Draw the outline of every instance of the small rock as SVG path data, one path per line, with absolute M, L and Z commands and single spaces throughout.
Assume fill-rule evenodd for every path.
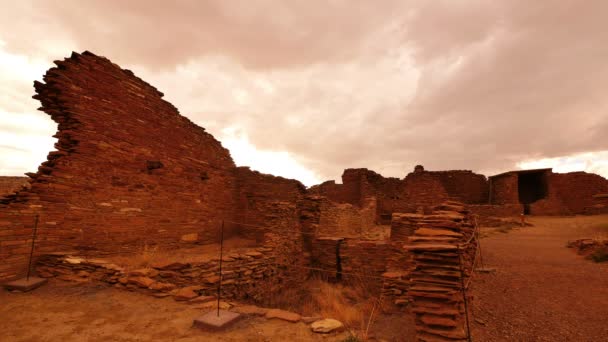
M 269 309 L 265 316 L 268 319 L 276 318 L 279 319 L 294 323 L 300 321 L 301 317 L 299 314 L 283 310 L 277 309 Z
M 341 322 L 334 319 L 323 319 L 315 322 L 311 324 L 311 330 L 316 333 L 330 333 L 336 331 L 341 331 L 344 329 L 344 325 Z
M 318 316 L 306 316 L 302 317 L 302 322 L 309 324 L 317 321 L 322 319 L 322 317 Z
M 212 301 L 204 303 L 203 304 L 196 307 L 196 308 L 201 309 L 216 309 L 218 304 L 217 305 L 217 301 Z M 226 302 L 220 301 L 219 306 L 219 308 L 223 310 L 227 310 L 231 308 L 233 306 L 232 305 Z
M 260 307 L 253 305 L 246 305 L 242 306 L 239 306 L 235 307 L 232 311 L 234 311 L 238 313 L 249 315 L 255 315 L 262 316 L 266 314 L 269 310 L 270 309 Z
M 246 252 L 245 255 L 255 258 L 262 258 L 264 255 L 262 253 L 254 251 L 250 251 L 252 252 Z
M 155 277 L 160 273 L 156 270 L 151 268 L 143 268 L 145 269 L 140 269 L 134 270 L 129 272 L 129 276 L 139 276 L 148 277 L 152 278 Z
M 207 277 L 204 279 L 205 283 L 214 284 L 218 282 L 219 282 L 220 278 L 219 276 L 215 275 Z
M 176 287 L 174 284 L 162 282 L 155 282 L 149 286 L 149 289 L 163 292 L 170 291 L 176 288 Z
M 178 290 L 173 296 L 176 301 L 183 301 L 190 300 L 199 296 L 192 287 L 185 287 L 183 288 Z
M 143 288 L 147 288 L 155 282 L 153 279 L 146 277 L 132 277 L 128 278 L 128 284 L 134 284 L 138 286 Z
M 194 242 L 198 241 L 198 233 L 192 233 L 190 234 L 186 234 L 181 236 L 181 238 L 180 238 L 182 242 Z
M 410 302 L 406 299 L 398 299 L 394 301 L 395 306 L 396 305 L 401 305 L 399 306 L 406 305 Z
M 165 261 L 167 262 L 157 262 L 152 264 L 152 267 L 156 269 L 173 270 L 179 270 L 188 267 L 188 265 L 183 263 L 170 261 Z
M 210 302 L 216 300 L 216 297 L 214 296 L 199 296 L 197 297 L 192 299 L 187 302 L 190 304 L 198 304 Z
M 477 322 L 477 323 L 482 325 L 486 325 L 485 321 L 482 320 L 478 318 L 475 318 L 475 322 Z
M 169 296 L 172 294 L 161 292 L 157 293 L 152 294 L 152 296 L 159 298 L 164 298 Z

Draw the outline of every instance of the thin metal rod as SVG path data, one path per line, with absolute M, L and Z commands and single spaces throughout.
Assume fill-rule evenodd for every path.
M 35 222 L 32 237 L 32 241 L 30 254 L 27 272 L 26 281 L 29 281 L 33 256 L 35 246 L 35 242 L 37 234 L 37 227 L 39 219 L 39 215 L 37 213 L 35 217 Z
M 477 249 L 479 253 L 479 257 L 482 270 L 484 267 L 483 258 L 482 254 L 481 243 L 480 229 L 477 221 L 477 217 L 474 217 L 475 225 L 476 236 L 477 242 Z
M 464 275 L 462 257 L 462 251 L 460 247 L 458 249 L 459 260 L 459 264 L 461 277 L 460 276 L 461 286 L 461 290 L 463 298 L 465 310 L 465 319 L 467 330 L 467 340 L 470 342 L 472 341 L 470 330 L 469 318 L 468 309 L 468 304 L 466 296 L 466 292 L 464 284 Z
M 222 274 L 222 267 L 223 251 L 224 229 L 224 221 L 222 221 L 220 237 L 220 249 L 219 270 L 219 278 L 217 294 L 217 317 L 219 317 L 220 311 L 220 298 L 221 294 Z

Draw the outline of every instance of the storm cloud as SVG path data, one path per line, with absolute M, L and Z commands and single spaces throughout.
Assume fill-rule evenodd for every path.
M 162 91 L 184 114 L 220 139 L 245 139 L 258 150 L 283 152 L 315 176 L 304 181 L 336 179 L 346 167 L 368 167 L 389 176 L 402 177 L 418 163 L 429 169 L 470 169 L 487 174 L 501 172 L 535 160 L 571 160 L 567 156 L 583 155 L 588 169 L 608 176 L 605 158 L 608 147 L 608 97 L 603 94 L 608 87 L 608 33 L 608 3 L 601 1 L 409 1 L 217 1 L 154 1 L 28 1 L 5 3 L 0 18 L 0 51 L 8 58 L 26 57 L 28 67 L 10 77 L 0 74 L 0 91 L 11 96 L 0 96 L 0 129 L 25 136 L 53 135 L 54 125 L 25 119 L 36 114 L 36 101 L 27 100 L 31 94 L 32 68 L 42 76 L 44 63 L 67 56 L 72 51 L 90 50 L 130 69 Z M 0 162 L 12 165 L 1 170 L 34 167 L 2 158 Z M 273 170 L 272 159 L 264 159 L 265 173 Z M 53 148 L 42 143 L 31 148 L 31 152 Z M 21 127 L 14 127 L 18 117 L 25 117 Z

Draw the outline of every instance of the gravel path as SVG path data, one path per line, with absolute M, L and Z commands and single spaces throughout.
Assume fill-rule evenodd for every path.
M 580 257 L 572 250 L 565 247 L 568 240 L 608 235 L 608 215 L 560 218 L 536 217 L 529 220 L 536 226 L 515 229 L 507 233 L 497 232 L 481 240 L 485 266 L 497 268 L 494 274 L 476 274 L 472 284 L 473 308 L 472 332 L 474 341 L 608 341 L 608 263 L 598 264 Z

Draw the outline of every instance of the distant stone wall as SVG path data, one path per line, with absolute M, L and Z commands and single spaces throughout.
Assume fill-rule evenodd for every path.
M 219 257 L 197 262 L 176 262 L 170 261 L 153 264 L 148 268 L 129 270 L 101 259 L 92 259 L 60 253 L 41 255 L 36 266 L 37 274 L 45 278 L 56 277 L 63 280 L 80 282 L 99 281 L 112 284 L 117 288 L 135 291 L 159 297 L 172 296 L 177 300 L 194 300 L 199 296 L 216 296 L 220 279 L 219 268 Z M 283 289 L 294 286 L 292 277 L 283 266 L 276 266 L 283 261 L 285 251 L 278 248 L 284 241 L 278 236 L 266 235 L 267 243 L 262 247 L 252 248 L 248 251 L 236 253 L 226 253 L 223 258 L 221 295 L 223 299 L 232 299 L 247 300 L 258 303 L 264 303 Z
M 464 203 L 471 204 L 483 204 L 488 203 L 488 190 L 489 192 L 488 181 L 484 175 L 474 173 L 469 170 L 451 170 L 449 171 L 429 171 L 433 176 L 439 179 L 449 196 Z
M 348 203 L 337 203 L 327 200 L 321 201 L 320 214 L 320 220 L 316 232 L 317 236 L 359 237 L 365 232 L 369 231 L 375 227 L 376 211 L 376 198 L 369 198 L 366 205 L 361 208 Z
M 15 193 L 23 187 L 29 187 L 29 178 L 27 177 L 0 176 L 0 197 L 11 194 Z
M 490 184 L 490 204 L 500 205 L 507 204 L 515 204 L 519 203 L 518 178 L 517 174 L 511 173 L 491 177 Z
M 549 188 L 553 187 L 557 188 L 557 192 L 566 209 L 573 214 L 582 214 L 588 211 L 595 203 L 594 195 L 608 193 L 608 180 L 598 175 L 584 172 L 572 172 L 563 174 L 557 173 L 553 173 L 549 180 Z
M 305 192 L 305 187 L 298 181 L 252 171 L 247 167 L 238 167 L 235 171 L 237 188 L 236 199 L 236 212 L 233 218 L 237 221 L 236 227 L 240 234 L 245 237 L 261 239 L 265 232 L 269 232 L 273 229 L 285 229 L 294 230 L 299 229 L 299 222 L 296 212 L 296 204 Z M 276 203 L 283 203 L 291 208 L 287 211 L 278 207 Z M 276 218 L 281 218 L 287 221 L 277 225 Z M 274 222 L 273 227 L 265 228 L 270 222 Z

